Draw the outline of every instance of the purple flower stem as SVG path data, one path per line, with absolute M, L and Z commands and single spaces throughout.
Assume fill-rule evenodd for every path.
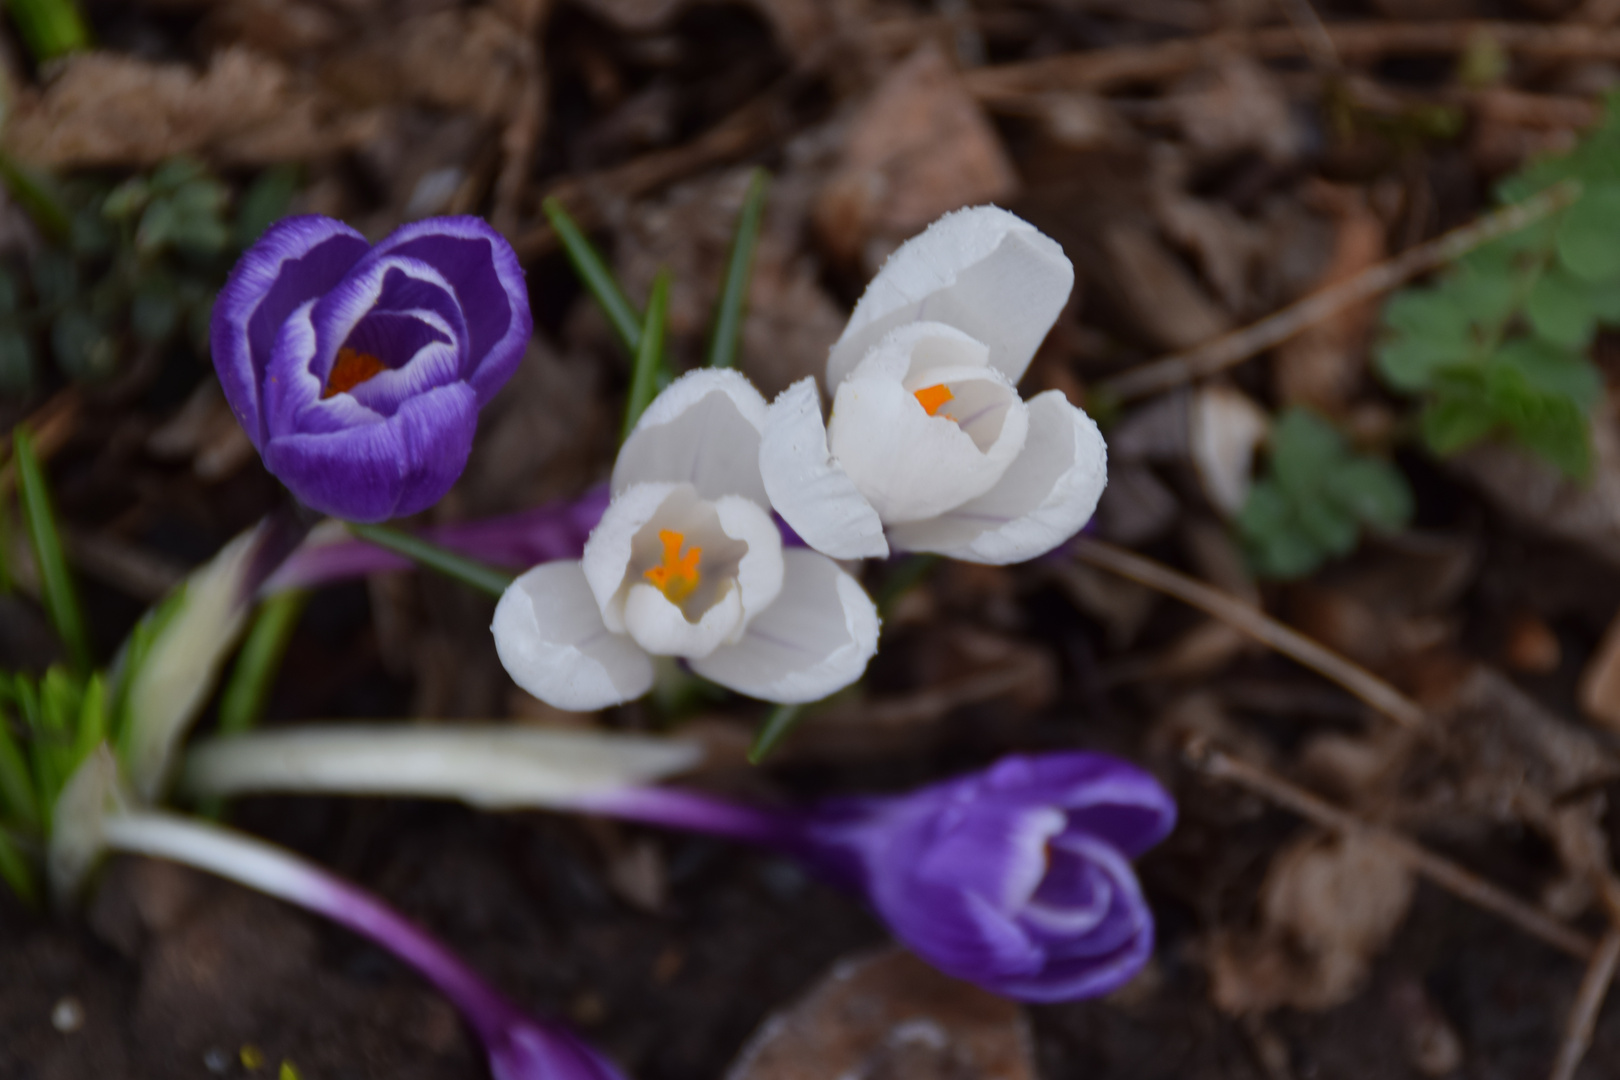
M 740 804 L 688 790 L 664 787 L 632 787 L 597 795 L 582 797 L 574 805 L 578 810 L 623 820 L 713 835 L 795 853 L 801 849 L 804 839 L 803 821 L 800 814 Z
M 495 1080 L 622 1080 L 617 1072 L 585 1044 L 567 1032 L 536 1021 L 491 986 L 443 944 L 381 900 L 289 852 L 233 830 L 171 814 L 156 811 L 118 814 L 102 821 L 103 838 L 111 849 L 166 859 L 211 872 L 316 913 L 376 943 L 413 968 L 455 1004 L 485 1046 Z

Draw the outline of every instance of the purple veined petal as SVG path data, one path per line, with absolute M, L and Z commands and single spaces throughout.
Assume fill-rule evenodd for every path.
M 1064 832 L 1067 817 L 1056 807 L 1033 805 L 1004 809 L 989 806 L 986 812 L 952 815 L 928 840 L 926 852 L 920 854 L 914 872 L 919 878 L 979 893 L 1010 913 L 1023 907 L 1041 884 L 1047 868 L 1047 843 Z
M 996 989 L 999 981 L 1011 977 L 1027 978 L 1039 974 L 1046 955 L 1012 917 L 979 894 L 951 889 L 905 889 L 902 885 L 889 889 L 878 885 L 869 898 L 899 940 L 929 962 L 948 974 Z M 894 853 L 898 862 L 904 859 L 900 853 Z
M 274 343 L 284 321 L 302 305 L 330 290 L 367 253 L 368 245 L 359 233 L 339 221 L 317 216 L 287 218 L 273 225 L 240 259 L 214 304 L 210 334 L 211 350 L 218 377 L 231 408 L 256 448 L 262 448 L 266 435 L 259 391 Z
M 469 216 L 431 218 L 401 226 L 377 245 L 375 254 L 403 256 L 430 264 L 452 286 L 465 316 L 470 340 L 462 375 L 472 386 L 482 408 L 512 375 L 523 356 L 533 330 L 525 275 L 509 243 L 484 220 Z
M 380 415 L 390 416 L 409 398 L 460 380 L 462 363 L 468 348 L 468 329 L 447 282 L 428 264 L 402 257 L 370 257 L 316 304 L 308 316 L 315 333 L 314 351 L 306 364 L 323 389 L 315 403 L 306 404 L 290 422 L 300 430 L 315 421 L 311 414 L 344 406 L 345 396 Z M 328 386 L 336 359 L 344 347 L 375 357 L 385 369 L 342 393 L 331 393 Z M 278 355 L 272 359 L 272 371 L 279 376 L 290 366 Z
M 1021 802 L 1035 798 L 1046 800 L 1068 813 L 1068 832 L 1080 832 L 1099 838 L 1132 858 L 1161 842 L 1173 828 L 1177 817 L 1174 799 L 1151 774 L 1134 765 L 1100 753 L 1070 752 L 1008 757 L 987 773 L 987 785 L 1001 797 Z
M 377 522 L 422 511 L 442 497 L 459 476 L 470 453 L 477 416 L 476 398 L 467 384 L 458 382 L 406 400 L 392 418 L 325 433 L 298 433 L 274 437 L 264 448 L 265 465 L 307 506 L 319 512 L 356 522 Z
M 1054 1003 L 1078 1000 L 1106 995 L 1124 986 L 1136 976 L 1151 957 L 1155 941 L 1153 920 L 1144 907 L 1141 919 L 1124 945 L 1106 956 L 1057 959 L 1037 976 L 1030 978 L 1010 978 L 994 989 L 1010 998 L 1033 1003 Z

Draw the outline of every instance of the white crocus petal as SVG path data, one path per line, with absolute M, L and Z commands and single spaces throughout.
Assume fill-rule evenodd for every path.
M 635 485 L 614 496 L 584 545 L 582 561 L 584 575 L 596 599 L 606 628 L 615 633 L 625 633 L 624 606 L 628 588 L 626 579 L 634 551 L 636 537 L 676 490 L 681 489 L 687 494 L 683 504 L 696 503 L 696 492 L 690 485 L 667 483 L 648 483 Z
M 886 525 L 933 518 L 992 489 L 1021 450 L 1028 430 L 1024 404 L 1004 374 L 972 360 L 983 356 L 983 346 L 942 324 L 921 323 L 901 328 L 881 341 L 848 379 L 838 386 L 828 432 L 830 452 Z M 947 386 L 952 398 L 931 417 L 915 393 L 931 385 Z
M 657 655 L 705 656 L 722 642 L 738 639 L 751 616 L 769 605 L 782 586 L 781 536 L 767 512 L 751 499 L 731 495 L 712 501 L 701 498 L 691 484 L 635 484 L 613 500 L 584 548 L 584 573 L 597 600 L 606 627 L 629 635 L 646 650 Z M 648 572 L 668 562 L 667 536 L 676 544 L 674 555 L 697 553 L 697 582 L 676 601 L 654 584 Z
M 1072 289 L 1074 272 L 1060 245 L 1017 216 L 991 205 L 949 213 L 895 251 L 867 288 L 829 358 L 827 381 L 830 388 L 842 382 L 876 343 L 897 326 L 921 319 L 944 322 L 987 344 L 990 363 L 1016 384 L 1063 308 Z
M 1023 561 L 1046 553 L 1073 536 L 1090 519 L 1106 483 L 1106 445 L 1093 420 L 1054 389 L 1027 401 L 1030 434 L 1022 452 L 990 492 L 931 519 L 891 527 L 890 540 L 895 549 L 933 552 L 967 561 L 998 565 Z
M 651 658 L 629 638 L 611 633 L 604 624 L 599 607 L 578 561 L 566 560 L 541 564 L 516 579 L 500 598 L 491 627 L 500 661 L 515 682 L 527 692 L 556 708 L 587 712 L 634 699 L 652 686 L 654 670 Z
M 630 585 L 624 608 L 626 631 L 637 644 L 651 654 L 695 658 L 707 656 L 725 641 L 739 634 L 742 627 L 742 602 L 735 588 L 728 591 L 711 604 L 695 622 L 689 621 L 682 609 L 651 584 L 638 582 Z
M 875 605 L 856 581 L 825 556 L 802 548 L 784 551 L 784 586 L 777 600 L 753 621 L 740 642 L 720 647 L 704 659 L 691 661 L 694 672 L 748 696 L 781 703 L 801 703 L 819 700 L 858 680 L 877 647 L 879 622 Z
M 646 409 L 616 458 L 611 484 L 615 496 L 637 482 L 691 483 L 702 497 L 713 500 L 728 494 L 743 495 L 765 506 L 768 500 L 759 474 L 758 449 L 769 404 L 739 371 L 702 369 L 685 374 L 660 393 Z
M 889 552 L 880 517 L 841 466 L 831 456 L 814 378 L 806 377 L 782 392 L 770 406 L 760 450 L 760 468 L 771 505 L 809 546 L 839 560 L 886 556 Z

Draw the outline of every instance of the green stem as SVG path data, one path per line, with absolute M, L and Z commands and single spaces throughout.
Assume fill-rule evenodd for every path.
M 26 526 L 38 568 L 42 596 L 53 623 L 77 670 L 88 671 L 91 665 L 91 650 L 86 625 L 73 580 L 67 566 L 50 494 L 27 431 L 19 427 L 14 436 L 15 460 L 18 490 Z
M 543 201 L 542 208 L 574 269 L 601 309 L 626 349 L 633 354 L 638 351 L 641 334 L 641 317 L 618 284 L 612 272 L 578 226 L 555 197 L 549 197 Z
M 409 559 L 418 564 L 494 597 L 500 597 L 513 580 L 513 575 L 462 556 L 423 539 L 384 525 L 348 523 L 348 530 L 359 538 Z
M 762 723 L 750 748 L 747 757 L 750 764 L 759 765 L 776 746 L 805 717 L 805 705 L 787 704 L 775 707 Z
M 770 174 L 757 167 L 753 172 L 738 220 L 715 317 L 706 365 L 713 368 L 731 368 L 736 366 L 743 318 L 750 283 L 753 260 L 759 236 Z
M 219 709 L 219 732 L 228 735 L 242 733 L 256 726 L 265 711 L 271 687 L 280 668 L 285 652 L 309 597 L 304 590 L 286 590 L 265 600 L 255 617 L 222 696 Z
M 639 334 L 621 439 L 621 443 L 629 437 L 641 415 L 658 393 L 658 373 L 661 366 L 670 277 L 668 269 L 661 269 L 654 280 L 644 323 Z

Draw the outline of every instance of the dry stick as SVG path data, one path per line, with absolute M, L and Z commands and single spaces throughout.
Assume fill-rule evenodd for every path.
M 1147 45 L 1109 48 L 979 69 L 963 76 L 971 92 L 989 106 L 1018 105 L 1030 95 L 1064 90 L 1102 91 L 1125 84 L 1160 81 L 1181 75 L 1218 55 L 1236 53 L 1262 58 L 1289 58 L 1307 51 L 1307 45 L 1292 25 L 1249 31 L 1229 31 Z M 1466 20 L 1413 23 L 1343 22 L 1325 24 L 1327 36 L 1340 60 L 1346 63 L 1396 54 L 1443 54 L 1459 52 L 1476 40 L 1487 38 L 1511 53 L 1546 59 L 1620 59 L 1620 30 L 1590 26 Z
M 1570 205 L 1579 194 L 1579 185 L 1571 181 L 1556 185 L 1523 202 L 1504 207 L 1473 222 L 1410 249 L 1355 276 L 1314 293 L 1249 326 L 1221 336 L 1188 350 L 1132 369 L 1099 384 L 1099 392 L 1123 401 L 1146 396 L 1222 371 L 1288 339 L 1309 326 L 1449 262 L 1490 241 L 1526 227 Z
M 1296 813 L 1324 829 L 1341 834 L 1356 834 L 1374 839 L 1407 868 L 1457 896 L 1518 926 L 1523 931 L 1566 953 L 1583 960 L 1593 957 L 1597 945 L 1586 936 L 1457 864 L 1431 852 L 1395 832 L 1368 823 L 1332 805 L 1255 764 L 1206 746 L 1190 745 L 1187 753 L 1194 766 L 1207 776 L 1234 782 Z
M 1605 935 L 1591 958 L 1568 1018 L 1565 1035 L 1550 1075 L 1551 1080 L 1572 1080 L 1576 1069 L 1591 1043 L 1597 1015 L 1615 975 L 1616 966 L 1620 961 L 1620 928 L 1611 928 Z
M 1305 636 L 1289 628 L 1244 601 L 1150 559 L 1118 547 L 1085 537 L 1072 540 L 1071 552 L 1078 559 L 1174 597 L 1201 610 L 1335 682 L 1379 712 L 1405 726 L 1416 727 L 1424 722 L 1423 708 L 1388 683 Z

